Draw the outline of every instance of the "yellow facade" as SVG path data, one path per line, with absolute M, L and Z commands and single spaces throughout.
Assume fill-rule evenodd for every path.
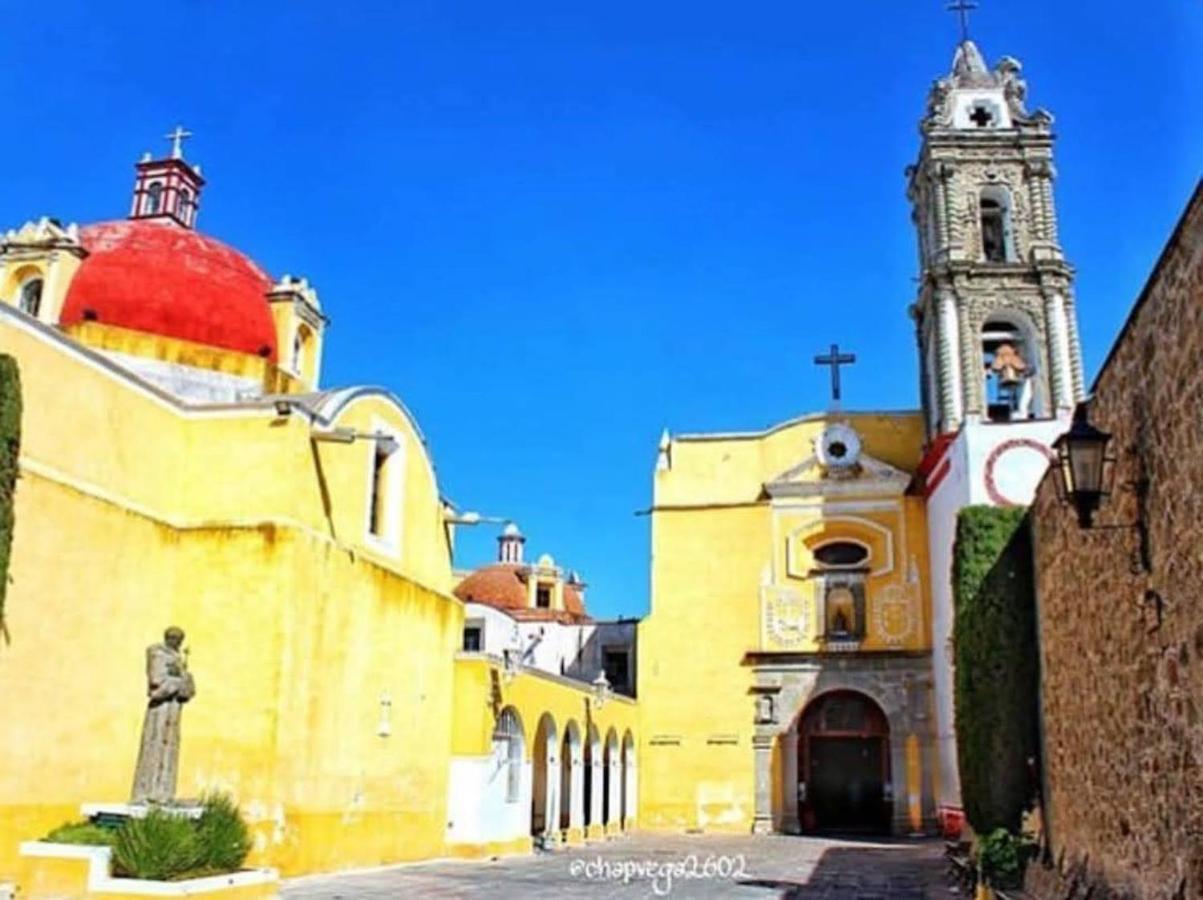
M 9 640 L 0 650 L 0 693 L 4 698 L 6 739 L 0 749 L 0 879 L 17 871 L 17 845 L 79 816 L 81 803 L 122 801 L 129 793 L 142 716 L 143 652 L 169 623 L 184 627 L 199 692 L 184 712 L 180 796 L 227 788 L 239 799 L 257 834 L 252 864 L 270 864 L 289 874 L 436 856 L 442 852 L 453 710 L 453 653 L 462 632 L 463 606 L 452 596 L 449 537 L 430 459 L 412 420 L 396 400 L 380 392 L 333 394 L 315 414 L 299 409 L 284 417 L 268 403 L 198 409 L 185 406 L 116 369 L 97 355 L 11 311 L 0 309 L 0 351 L 15 356 L 23 373 L 25 419 L 7 621 Z M 312 439 L 332 430 L 377 431 L 394 433 L 403 451 L 391 491 L 396 542 L 377 541 L 365 534 L 372 441 L 338 442 Z
M 778 805 L 783 790 L 780 736 L 799 716 L 801 706 L 773 709 L 773 723 L 758 722 L 758 697 L 768 693 L 779 706 L 789 695 L 788 674 L 796 669 L 818 680 L 805 696 L 818 696 L 827 685 L 826 667 L 854 660 L 871 667 L 876 657 L 922 662 L 931 645 L 924 501 L 906 492 L 909 476 L 919 463 L 924 428 L 918 414 L 849 414 L 808 417 L 759 434 L 684 437 L 663 443 L 657 469 L 652 520 L 652 598 L 650 615 L 641 623 L 639 649 L 641 728 L 641 821 L 644 827 L 746 832 L 754 826 L 781 825 Z M 848 646 L 826 642 L 822 603 L 815 594 L 815 547 L 843 540 L 866 546 L 868 554 L 864 633 Z M 829 476 L 815 457 L 817 445 L 832 425 L 849 426 L 861 443 L 862 462 L 845 476 Z M 923 794 L 924 771 L 894 775 L 910 796 Z M 758 810 L 757 766 L 762 758 L 761 791 L 773 808 Z

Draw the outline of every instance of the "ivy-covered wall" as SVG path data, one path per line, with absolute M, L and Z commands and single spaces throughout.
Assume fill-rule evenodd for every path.
M 21 394 L 19 372 L 16 361 L 10 356 L 0 354 L 0 631 L 3 631 L 5 604 L 8 585 L 8 575 L 14 525 L 14 496 L 17 477 L 20 442 L 21 410 Z
M 1030 531 L 1026 509 L 971 506 L 959 513 L 953 556 L 955 687 L 958 758 L 964 807 L 968 821 L 980 835 L 1001 827 L 1017 831 L 1034 795 L 1034 763 L 1038 756 L 1038 653 L 1035 630 L 1034 580 Z

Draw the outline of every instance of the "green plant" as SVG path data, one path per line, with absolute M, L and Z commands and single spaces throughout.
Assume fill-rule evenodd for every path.
M 113 861 L 114 873 L 121 876 L 158 880 L 170 880 L 200 868 L 201 858 L 198 830 L 187 818 L 153 808 L 142 819 L 129 819 L 118 829 L 113 848 Z
M 43 840 L 51 843 L 105 846 L 111 846 L 116 838 L 116 830 L 104 827 L 87 821 L 66 823 L 52 830 Z
M 204 810 L 196 824 L 200 855 L 200 867 L 224 872 L 235 871 L 241 868 L 251 848 L 251 835 L 237 805 L 232 798 L 224 794 L 213 794 L 203 800 Z
M 1000 828 L 1018 833 L 1023 815 L 1034 799 L 1033 764 L 1038 758 L 1038 669 L 1030 528 L 1024 508 L 967 507 L 959 514 L 953 557 L 955 676 L 955 701 L 958 759 L 966 817 L 977 834 L 989 834 Z
M 0 634 L 4 634 L 5 605 L 8 583 L 8 576 L 15 519 L 14 514 L 14 499 L 20 449 L 22 402 L 19 370 L 16 361 L 10 356 L 0 354 Z
M 1022 886 L 1023 873 L 1028 861 L 1034 856 L 1035 844 L 1029 837 L 1015 835 L 999 827 L 986 836 L 980 843 L 978 854 L 978 861 L 984 880 L 993 887 L 1004 889 L 1015 889 Z

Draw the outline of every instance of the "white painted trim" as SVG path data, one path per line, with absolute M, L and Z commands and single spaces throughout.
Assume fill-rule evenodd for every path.
M 818 499 L 804 502 L 792 497 L 789 501 L 773 502 L 771 506 L 775 513 L 785 514 L 802 511 L 826 513 L 827 512 L 845 513 L 866 512 L 897 512 L 903 507 L 900 500 L 828 501 Z
M 888 574 L 894 570 L 894 544 L 893 533 L 886 527 L 870 520 L 855 516 L 824 516 L 799 526 L 789 533 L 786 546 L 787 550 L 786 556 L 787 574 L 792 577 L 805 580 L 810 577 L 809 571 L 800 574 L 795 567 L 794 545 L 800 533 L 813 528 L 816 524 L 827 525 L 833 523 L 851 523 L 881 534 L 885 536 L 885 559 L 883 565 L 870 571 L 869 577 L 877 577 Z
M 101 353 L 71 339 L 54 328 L 44 324 L 5 303 L 0 303 L 0 325 L 10 325 L 82 364 L 112 381 L 136 393 L 177 417 L 187 420 L 215 418 L 220 419 L 259 418 L 276 419 L 273 396 L 232 404 L 188 404 L 124 368 Z M 436 472 L 426 439 L 415 418 L 404 403 L 393 392 L 381 387 L 362 385 L 312 395 L 289 395 L 299 401 L 316 396 L 320 398 L 316 411 L 312 413 L 302 405 L 292 407 L 316 424 L 331 425 L 336 417 L 353 402 L 364 397 L 378 397 L 395 406 L 413 429 L 424 449 L 424 457 L 432 484 L 437 487 Z
M 846 419 L 860 417 L 885 417 L 908 418 L 915 417 L 922 418 L 922 410 L 855 410 L 857 411 L 821 412 L 805 414 L 759 431 L 720 432 L 708 433 L 687 433 L 674 435 L 673 440 L 679 442 L 708 442 L 728 440 L 749 440 L 761 438 L 803 423 L 818 421 L 833 420 L 837 418 Z
M 407 444 L 405 434 L 379 417 L 372 417 L 370 432 L 374 434 L 386 435 L 392 438 L 396 445 L 394 450 L 387 454 L 382 472 L 384 485 L 382 532 L 378 535 L 371 530 L 373 487 L 376 457 L 379 449 L 378 441 L 373 440 L 366 441 L 370 451 L 367 457 L 364 528 L 364 542 L 370 547 L 394 559 L 401 557 L 404 526 L 404 504 L 406 493 L 406 478 Z
M 279 882 L 278 870 L 272 869 L 257 869 L 223 875 L 172 882 L 112 877 L 110 870 L 112 850 L 108 847 L 62 844 L 38 841 L 33 841 L 20 844 L 20 854 L 26 857 L 88 860 L 87 890 L 91 894 L 111 893 L 171 897 L 218 891 L 224 888 L 234 889 Z

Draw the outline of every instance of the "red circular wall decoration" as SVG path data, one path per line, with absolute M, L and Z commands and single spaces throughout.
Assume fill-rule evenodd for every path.
M 1051 463 L 1055 461 L 1055 454 L 1042 442 L 1029 438 L 1020 438 L 1005 441 L 996 446 L 987 459 L 984 469 L 984 484 L 988 495 L 992 502 L 999 506 L 1010 507 L 1020 505 L 1003 494 L 998 488 L 995 477 L 995 467 L 1003 455 L 1012 450 L 1019 449 L 1031 449 L 1041 454 Z

